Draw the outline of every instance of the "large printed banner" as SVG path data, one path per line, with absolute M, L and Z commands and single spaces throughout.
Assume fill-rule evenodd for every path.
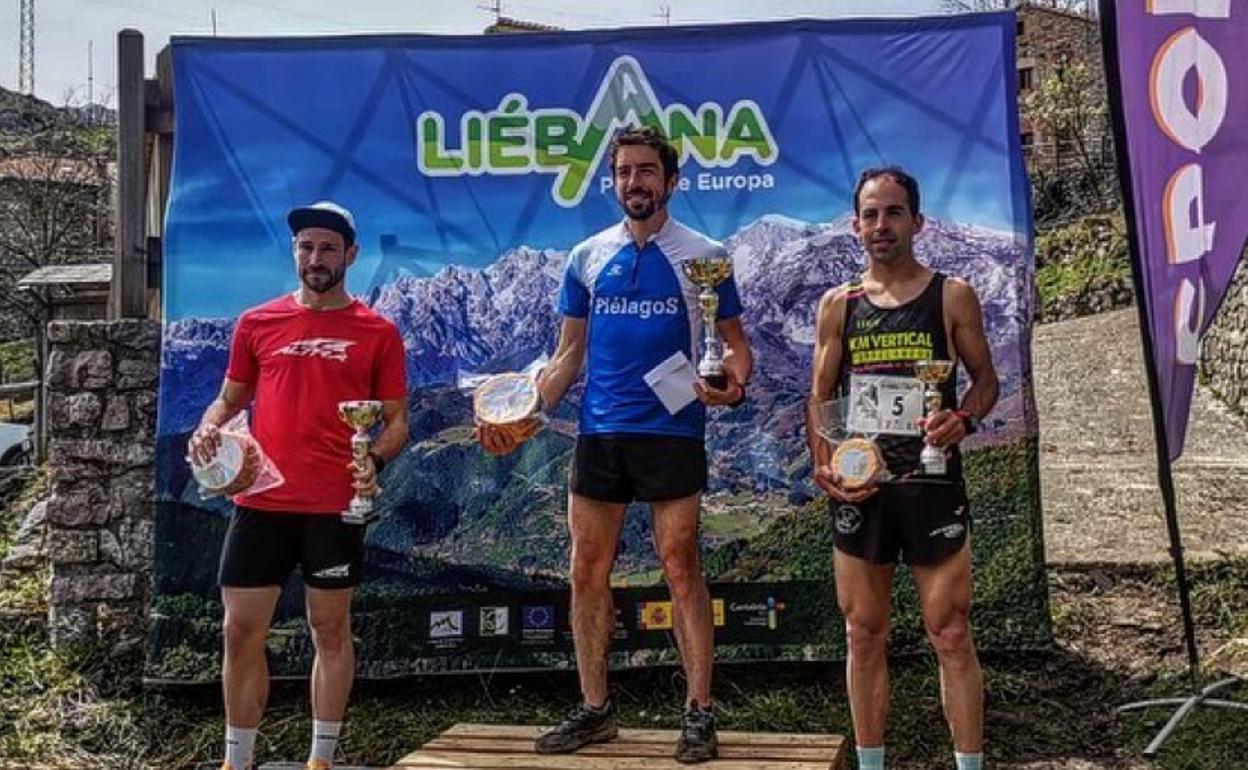
M 354 209 L 362 254 L 348 274 L 348 289 L 400 326 L 406 350 L 412 420 L 412 442 L 383 473 L 382 521 L 369 529 L 366 581 L 357 594 L 355 622 L 361 675 L 379 677 L 424 671 L 571 666 L 567 589 L 566 474 L 576 429 L 577 391 L 562 405 L 551 426 L 511 457 L 490 458 L 472 441 L 470 400 L 458 385 L 466 375 L 518 369 L 554 347 L 557 332 L 556 291 L 569 248 L 621 218 L 604 152 L 614 130 L 632 121 L 660 126 L 679 145 L 683 175 L 670 207 L 675 218 L 724 242 L 733 257 L 758 371 L 746 407 L 714 413 L 707 430 L 713 474 L 702 520 L 703 557 L 712 588 L 720 660 L 839 658 L 845 645 L 831 578 L 831 533 L 836 525 L 812 482 L 803 429 L 817 299 L 824 291 L 857 275 L 866 263 L 850 228 L 852 188 L 862 167 L 897 162 L 918 175 L 928 224 L 917 244 L 921 260 L 971 282 L 982 300 L 1003 397 L 967 456 L 973 501 L 978 633 L 988 647 L 1032 646 L 1048 639 L 1029 359 L 1032 283 L 1029 204 L 1018 139 L 1012 14 L 912 20 L 812 22 L 481 37 L 368 37 L 333 39 L 175 39 L 176 154 L 165 251 L 165 329 L 160 408 L 156 591 L 148 674 L 158 679 L 211 679 L 219 667 L 220 607 L 214 572 L 230 508 L 220 500 L 202 500 L 184 461 L 186 439 L 221 384 L 233 322 L 242 310 L 297 286 L 284 215 L 291 206 L 329 197 Z M 654 553 L 648 511 L 629 511 L 613 579 L 618 607 L 614 666 L 673 661 L 671 608 Z M 297 576 L 286 595 L 269 647 L 274 673 L 305 673 L 310 657 Z M 902 582 L 896 644 L 911 649 L 922 639 L 912 585 Z
M 1143 280 L 1143 295 L 1170 460 L 1182 453 L 1200 349 L 1200 338 L 1214 319 L 1248 240 L 1248 106 L 1248 9 L 1230 0 L 1151 0 L 1147 2 L 1121 2 L 1101 7 L 1107 29 L 1107 62 L 1119 86 L 1113 99 L 1120 146 L 1125 147 L 1131 199 L 1134 270 Z

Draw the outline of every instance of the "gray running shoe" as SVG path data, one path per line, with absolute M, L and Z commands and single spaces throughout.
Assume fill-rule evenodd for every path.
M 716 721 L 713 711 L 709 707 L 703 708 L 694 700 L 682 716 L 680 733 L 675 754 L 676 761 L 688 764 L 704 762 L 716 757 L 718 748 Z
M 574 708 L 557 726 L 539 736 L 535 742 L 535 751 L 540 754 L 555 754 L 572 753 L 589 744 L 610 741 L 618 735 L 618 729 L 613 701 L 609 699 L 601 709 L 593 709 L 583 703 Z

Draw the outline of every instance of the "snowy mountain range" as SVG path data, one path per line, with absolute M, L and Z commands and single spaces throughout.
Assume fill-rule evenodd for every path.
M 555 345 L 559 320 L 555 301 L 566 252 L 520 247 L 505 252 L 497 261 L 479 270 L 450 265 L 427 277 L 401 275 L 371 291 L 365 301 L 400 327 L 406 351 L 409 384 L 413 390 L 453 387 L 460 373 L 516 370 Z M 864 255 L 846 220 L 813 224 L 771 214 L 753 222 L 724 241 L 732 256 L 756 360 L 756 386 L 750 390 L 756 416 L 747 428 L 739 414 L 717 413 L 711 418 L 711 443 L 747 441 L 752 430 L 801 452 L 800 410 L 809 382 L 816 306 L 823 291 L 858 276 L 866 264 Z M 970 281 L 983 303 L 986 327 L 1002 387 L 1002 399 L 979 443 L 1014 439 L 1025 433 L 1021 387 L 1024 362 L 1021 352 L 1031 314 L 1030 267 L 1024 264 L 1026 249 L 1012 234 L 930 220 L 916 240 L 917 257 L 932 267 Z M 189 431 L 217 390 L 226 361 L 233 320 L 189 318 L 166 324 L 160 417 L 162 434 Z

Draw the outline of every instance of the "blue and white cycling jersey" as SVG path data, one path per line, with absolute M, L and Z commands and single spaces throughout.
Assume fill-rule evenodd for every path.
M 581 406 L 579 429 L 580 434 L 638 433 L 701 438 L 704 434 L 705 407 L 697 400 L 672 416 L 644 380 L 644 374 L 679 350 L 696 364 L 701 335 L 700 288 L 685 277 L 679 263 L 688 258 L 727 255 L 723 245 L 669 218 L 662 228 L 639 249 L 623 221 L 587 239 L 570 252 L 559 295 L 559 310 L 565 317 L 588 318 L 586 387 Z M 742 309 L 735 281 L 730 278 L 716 288 L 719 298 L 717 321 L 740 316 Z

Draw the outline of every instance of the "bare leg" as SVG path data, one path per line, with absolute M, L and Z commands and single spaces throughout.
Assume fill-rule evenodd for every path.
M 355 676 L 355 661 L 351 630 L 350 607 L 353 589 L 319 589 L 308 586 L 306 590 L 306 610 L 315 650 L 311 681 L 311 694 L 314 718 L 321 721 L 340 722 L 344 716 Z
M 713 623 L 709 592 L 701 567 L 698 529 L 701 495 L 695 494 L 684 498 L 652 503 L 655 544 L 673 603 L 674 629 L 688 683 L 686 705 L 693 701 L 704 707 L 711 703 L 711 684 L 714 653 Z
M 942 701 L 956 751 L 964 753 L 978 753 L 982 751 L 983 737 L 983 678 L 969 623 L 971 596 L 971 553 L 969 537 L 962 550 L 939 565 L 916 566 L 913 571 L 918 589 L 925 627 L 937 654 L 940 668 Z
M 895 566 L 874 564 L 838 550 L 833 551 L 838 601 L 846 622 L 847 646 L 846 678 L 856 742 L 859 747 L 878 747 L 883 745 L 889 704 L 889 675 L 887 657 L 887 640 L 890 626 L 891 592 Z
M 244 728 L 254 728 L 259 725 L 267 700 L 269 688 L 269 675 L 265 650 L 266 636 L 281 589 L 277 587 L 249 588 L 222 587 L 222 596 L 225 612 L 223 628 L 224 648 L 222 680 L 227 725 Z
M 615 557 L 626 505 L 599 501 L 569 493 L 569 528 L 571 539 L 571 622 L 582 694 L 590 706 L 601 706 L 609 696 L 607 673 L 609 648 L 615 621 L 615 613 L 610 584 L 610 576 Z

